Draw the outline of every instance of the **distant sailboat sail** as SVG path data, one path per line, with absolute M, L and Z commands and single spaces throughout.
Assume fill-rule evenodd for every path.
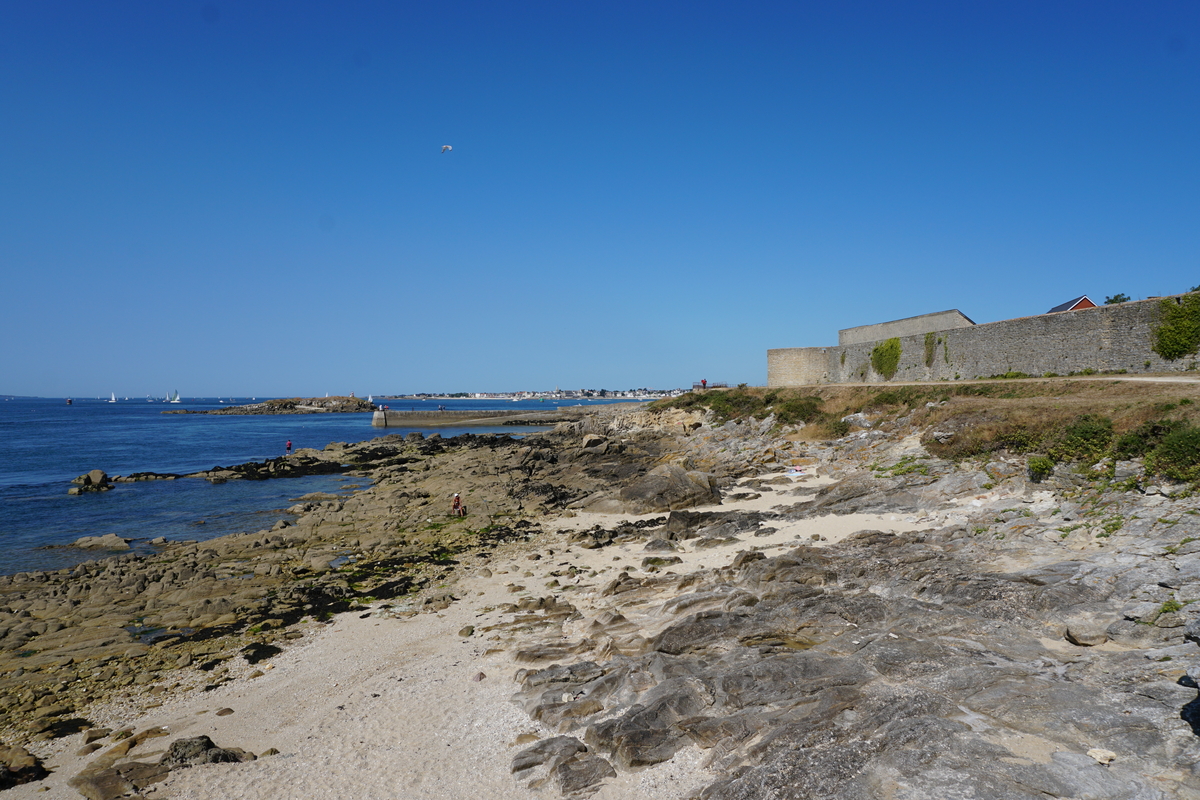
M 116 403 L 117 401 L 115 395 L 115 393 L 111 393 L 109 402 L 112 403 Z
M 175 390 L 174 394 L 169 396 L 168 402 L 173 403 L 180 403 L 181 401 L 179 395 L 178 390 Z

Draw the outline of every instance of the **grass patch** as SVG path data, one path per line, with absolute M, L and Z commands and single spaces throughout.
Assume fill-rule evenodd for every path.
M 1176 554 L 1180 548 L 1189 543 L 1197 540 L 1197 537 L 1185 537 L 1176 545 L 1169 546 L 1164 549 L 1171 554 Z
M 1112 443 L 1107 453 L 1125 459 L 1149 454 L 1171 430 L 1200 424 L 1200 389 L 1183 394 L 1179 384 L 1034 378 L 1018 381 L 931 382 L 917 385 L 859 386 L 832 384 L 780 388 L 752 387 L 691 393 L 653 403 L 648 408 L 713 409 L 717 421 L 753 416 L 761 419 L 774 412 L 782 422 L 788 412 L 808 425 L 789 438 L 816 440 L 844 436 L 849 430 L 839 422 L 843 416 L 867 410 L 879 423 L 906 417 L 926 431 L 953 431 L 955 436 L 945 442 L 923 441 L 933 455 L 945 458 L 985 457 L 996 450 L 1048 456 L 1048 447 L 1063 440 L 1059 448 L 1065 451 L 1091 442 L 1085 430 L 1066 431 L 1082 416 L 1111 420 Z M 1175 404 L 1168 421 L 1155 407 L 1166 403 Z M 780 408 L 790 401 L 800 399 L 792 411 Z
M 890 467 L 873 466 L 875 473 L 882 475 L 897 476 L 916 473 L 927 476 L 930 474 L 927 464 L 923 464 L 916 458 L 911 456 L 906 456 L 897 463 Z
M 820 413 L 822 402 L 820 397 L 799 395 L 788 390 L 772 390 L 768 392 L 746 388 L 738 388 L 721 391 L 714 390 L 701 393 L 689 393 L 667 401 L 659 401 L 653 405 L 660 408 L 677 408 L 691 410 L 710 409 L 720 421 L 753 417 L 761 419 L 772 413 L 787 415 L 789 422 L 802 421 L 808 422 Z
M 841 411 L 830 412 L 824 409 L 825 401 L 821 396 L 792 389 L 777 389 L 765 390 L 747 387 L 720 391 L 712 390 L 702 393 L 691 393 L 652 404 L 653 408 L 676 408 L 688 410 L 711 410 L 719 422 L 749 418 L 764 419 L 773 413 L 778 423 L 788 425 L 802 423 L 822 426 L 835 436 L 843 436 L 849 429 L 848 424 L 840 423 L 840 417 L 846 414 Z

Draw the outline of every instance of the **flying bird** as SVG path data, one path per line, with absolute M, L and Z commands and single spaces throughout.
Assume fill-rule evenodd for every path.
M 443 145 L 441 150 L 442 154 L 448 151 L 452 151 L 452 146 L 448 145 Z

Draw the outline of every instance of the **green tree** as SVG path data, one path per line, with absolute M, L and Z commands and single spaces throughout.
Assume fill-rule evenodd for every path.
M 1195 354 L 1200 346 L 1200 294 L 1189 294 L 1177 299 L 1167 298 L 1161 301 L 1160 308 L 1161 313 L 1160 322 L 1152 331 L 1153 344 L 1152 349 L 1163 358 L 1173 361 L 1186 355 Z
M 1110 305 L 1128 302 L 1132 299 L 1129 296 L 1123 293 L 1119 293 L 1112 296 L 1107 296 L 1105 300 L 1105 305 Z

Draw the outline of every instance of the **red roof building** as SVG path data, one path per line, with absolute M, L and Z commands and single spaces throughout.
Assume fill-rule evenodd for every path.
M 1089 308 L 1093 308 L 1097 305 L 1085 295 L 1051 308 L 1047 313 L 1054 313 L 1067 311 L 1071 311 Z

